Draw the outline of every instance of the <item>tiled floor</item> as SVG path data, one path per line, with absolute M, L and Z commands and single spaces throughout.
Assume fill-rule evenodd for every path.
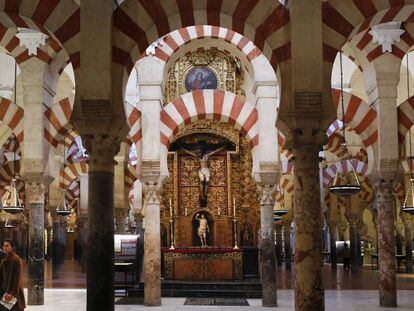
M 343 270 L 342 265 L 338 265 L 338 269 L 333 271 L 329 265 L 325 265 L 323 269 L 323 278 L 324 288 L 328 290 L 354 290 L 358 289 L 363 290 L 378 290 L 378 270 L 371 270 L 371 266 L 364 266 L 364 269 L 354 275 L 348 270 Z M 74 261 L 67 261 L 59 268 L 59 278 L 56 279 L 52 278 L 52 270 L 51 261 L 45 262 L 45 284 L 46 288 L 86 288 L 86 274 L 82 273 L 79 265 Z M 293 289 L 293 271 L 287 271 L 282 267 L 278 267 L 277 272 L 277 283 L 278 289 Z M 397 277 L 397 289 L 402 290 L 414 290 L 414 274 L 403 273 L 404 269 L 400 267 Z M 26 265 L 23 275 L 24 286 L 27 287 L 28 283 L 28 273 Z
M 276 310 L 281 311 L 294 310 L 293 294 L 293 290 L 279 290 L 278 293 L 279 308 L 261 308 L 261 300 L 255 299 L 248 299 L 250 307 L 243 307 L 197 306 L 183 306 L 185 298 L 162 298 L 163 307 L 147 307 L 135 305 L 123 306 L 115 306 L 115 311 L 128 311 L 149 310 L 153 311 L 164 310 L 175 311 L 186 310 L 190 311 L 205 310 L 217 311 L 222 310 Z M 345 311 L 367 311 L 384 310 L 378 306 L 378 292 L 373 290 L 358 291 L 350 290 L 329 290 L 325 292 L 326 310 Z M 46 289 L 45 294 L 45 306 L 29 306 L 25 311 L 81 311 L 86 310 L 85 302 L 86 300 L 86 291 L 82 289 Z M 406 311 L 414 309 L 414 291 L 402 290 L 398 292 L 398 308 L 387 308 L 386 310 L 391 310 Z

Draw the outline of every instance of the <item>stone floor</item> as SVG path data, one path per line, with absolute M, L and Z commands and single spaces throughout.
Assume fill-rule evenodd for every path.
M 373 290 L 358 291 L 354 290 L 327 290 L 325 296 L 326 310 L 345 311 L 356 311 L 393 310 L 404 311 L 413 310 L 414 302 L 414 295 L 413 291 L 407 290 L 402 290 L 398 291 L 398 295 L 399 307 L 385 309 L 378 307 L 378 292 Z M 213 311 L 226 310 L 236 310 L 240 311 L 247 310 L 276 310 L 281 311 L 290 310 L 294 310 L 293 294 L 293 290 L 278 290 L 279 308 L 260 308 L 261 300 L 255 299 L 247 299 L 251 307 L 231 307 L 209 306 L 184 306 L 185 298 L 162 298 L 163 307 L 148 307 L 133 305 L 122 305 L 114 307 L 116 311 L 126 311 L 149 310 L 155 311 L 162 310 L 167 310 L 171 311 L 180 310 L 209 310 Z M 46 289 L 45 294 L 45 306 L 29 306 L 25 311 L 53 311 L 57 310 L 57 305 L 59 311 L 81 311 L 85 310 L 86 292 L 84 289 Z

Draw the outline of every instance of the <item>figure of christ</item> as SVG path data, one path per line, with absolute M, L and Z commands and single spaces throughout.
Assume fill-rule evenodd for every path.
M 201 242 L 201 246 L 203 247 L 207 247 L 207 233 L 209 233 L 210 229 L 209 230 L 208 222 L 204 215 L 205 214 L 201 214 L 201 218 L 199 213 L 197 213 L 195 219 L 199 221 L 199 226 L 197 232 Z
M 190 155 L 199 158 L 200 166 L 200 168 L 198 172 L 200 184 L 200 195 L 202 199 L 206 199 L 210 180 L 210 173 L 208 161 L 209 157 L 214 154 L 224 149 L 226 147 L 224 146 L 221 147 L 208 153 L 204 153 L 200 149 L 201 156 L 195 153 L 185 149 L 181 147 L 181 150 Z

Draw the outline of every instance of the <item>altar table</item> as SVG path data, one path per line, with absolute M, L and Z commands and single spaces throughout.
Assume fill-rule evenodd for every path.
M 164 279 L 175 280 L 239 280 L 243 278 L 242 265 L 242 249 L 209 247 L 205 248 L 178 248 L 173 250 L 166 248 L 162 249 L 164 265 Z

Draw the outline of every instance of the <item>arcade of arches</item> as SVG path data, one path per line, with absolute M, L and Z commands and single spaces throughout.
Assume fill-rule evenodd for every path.
M 34 304 L 53 308 L 44 295 L 54 287 L 86 287 L 86 299 L 78 307 L 93 311 L 114 310 L 115 293 L 123 287 L 128 297 L 143 296 L 144 306 L 161 306 L 161 297 L 182 293 L 183 297 L 205 294 L 234 297 L 237 286 L 240 298 L 259 298 L 263 307 L 278 307 L 279 288 L 292 289 L 289 306 L 297 310 L 325 310 L 325 289 L 341 290 L 347 281 L 350 289 L 372 289 L 378 302 L 369 301 L 370 307 L 394 307 L 408 303 L 397 300 L 397 290 L 413 290 L 413 243 L 414 215 L 403 211 L 403 207 L 414 206 L 412 183 L 413 165 L 411 128 L 414 122 L 414 57 L 414 0 L 278 0 L 105 0 L 0 0 L 0 189 L 2 200 L 0 238 L 13 238 L 24 263 L 24 281 L 29 311 Z M 361 191 L 349 196 L 334 195 L 329 188 L 353 177 Z M 24 207 L 21 213 L 7 212 L 15 192 Z M 350 260 L 350 271 L 343 270 Z M 220 294 L 213 291 L 220 284 Z

